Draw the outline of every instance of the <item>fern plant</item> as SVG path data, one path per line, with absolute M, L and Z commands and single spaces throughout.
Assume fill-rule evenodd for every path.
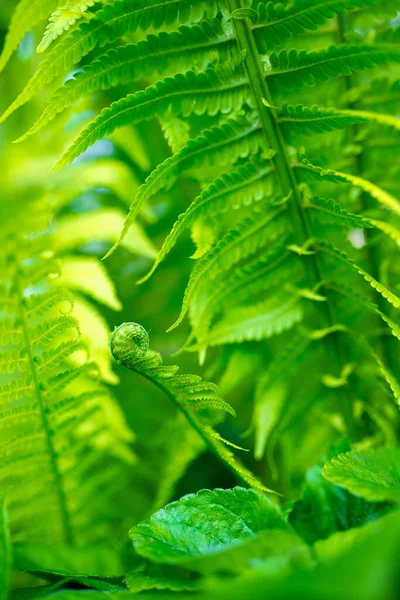
M 197 375 L 176 375 L 178 367 L 174 366 L 163 367 L 159 354 L 149 352 L 149 341 L 147 332 L 140 324 L 130 323 L 124 323 L 113 332 L 111 339 L 111 351 L 116 360 L 123 366 L 140 374 L 150 380 L 166 394 L 178 407 L 193 428 L 211 450 L 215 454 L 246 483 L 258 489 L 266 491 L 265 487 L 244 467 L 237 462 L 232 453 L 223 444 L 240 449 L 234 444 L 223 439 L 207 422 L 210 417 L 204 423 L 196 417 L 195 411 L 202 409 L 222 409 L 235 416 L 233 409 L 219 397 L 217 388 L 214 384 L 204 381 Z
M 209 346 L 265 339 L 301 325 L 302 336 L 318 341 L 326 349 L 319 378 L 325 385 L 331 381 L 348 433 L 355 435 L 353 399 L 347 380 L 357 372 L 351 365 L 354 333 L 340 307 L 341 287 L 354 289 L 365 299 L 364 307 L 378 314 L 396 337 L 399 330 L 384 299 L 397 308 L 400 301 L 373 269 L 375 249 L 368 250 L 366 269 L 352 262 L 357 253 L 339 232 L 351 228 L 372 227 L 390 238 L 386 243 L 394 249 L 400 237 L 395 223 L 400 204 L 394 195 L 350 166 L 341 165 L 341 156 L 334 149 L 343 129 L 366 127 L 363 139 L 368 140 L 384 131 L 395 137 L 400 123 L 392 114 L 341 105 L 341 100 L 306 107 L 310 88 L 315 99 L 338 87 L 337 78 L 387 65 L 388 73 L 395 72 L 399 57 L 393 37 L 373 29 L 367 40 L 360 36 L 348 43 L 344 32 L 340 43 L 315 51 L 297 50 L 295 41 L 336 18 L 340 32 L 344 13 L 368 23 L 371 6 L 394 11 L 393 3 L 367 2 L 294 3 L 284 6 L 267 3 L 218 2 L 143 4 L 118 2 L 98 8 L 89 23 L 78 24 L 61 37 L 18 98 L 3 114 L 5 118 L 63 70 L 70 68 L 92 49 L 150 28 L 160 31 L 142 40 L 113 48 L 100 55 L 54 94 L 38 123 L 27 133 L 33 134 L 81 96 L 144 77 L 167 76 L 151 86 L 116 101 L 85 127 L 57 164 L 57 168 L 67 165 L 94 143 L 127 123 L 137 123 L 154 117 L 185 120 L 192 137 L 150 174 L 137 192 L 118 242 L 123 240 L 143 206 L 162 190 L 171 188 L 180 175 L 211 167 L 200 179 L 204 189 L 175 224 L 159 253 L 151 274 L 178 241 L 183 231 L 212 219 L 212 244 L 199 250 L 176 326 L 188 312 L 191 323 L 190 348 L 199 350 L 202 361 Z M 342 183 L 362 192 L 359 202 L 346 191 L 334 191 L 335 200 L 320 200 L 331 187 L 328 182 Z M 372 307 L 367 290 L 357 279 L 354 269 L 377 291 L 373 296 L 380 308 Z M 367 207 L 380 218 L 367 219 L 365 197 L 372 198 Z M 359 150 L 349 146 L 349 161 L 356 161 Z M 326 163 L 320 146 L 332 149 Z M 320 165 L 312 164 L 317 152 Z
M 1 363 L 2 379 L 1 394 L 2 452 L 1 489 L 7 494 L 12 532 L 16 541 L 48 540 L 69 543 L 88 543 L 105 536 L 105 516 L 110 509 L 109 501 L 105 496 L 103 505 L 93 506 L 89 500 L 104 480 L 112 479 L 120 472 L 120 477 L 134 458 L 129 446 L 132 436 L 108 388 L 98 380 L 96 364 L 85 360 L 85 347 L 79 334 L 79 322 L 73 312 L 74 297 L 65 287 L 56 286 L 51 282 L 58 275 L 60 263 L 51 252 L 50 238 L 41 211 L 37 229 L 32 231 L 32 221 L 35 217 L 35 208 L 20 213 L 17 231 L 11 222 L 8 204 L 2 208 L 4 252 L 2 258 L 2 305 L 5 309 L 1 321 L 2 358 Z M 98 471 L 98 476 L 88 478 L 88 471 Z M 97 518 L 92 514 L 90 506 L 97 512 Z
M 0 585 L 7 590 L 11 569 L 38 574 L 39 597 L 92 598 L 132 598 L 145 592 L 158 597 L 219 598 L 338 598 L 382 600 L 397 596 L 398 502 L 400 367 L 399 283 L 400 205 L 396 154 L 399 132 L 399 3 L 394 0 L 168 0 L 20 1 L 13 14 L 0 58 L 5 77 L 17 64 L 18 85 L 24 47 L 31 41 L 39 54 L 25 84 L 4 108 L 0 122 L 17 143 L 11 152 L 47 164 L 57 153 L 48 182 L 32 176 L 39 203 L 24 201 L 16 219 L 10 203 L 4 203 L 1 334 L 3 340 L 0 426 L 4 429 L 3 462 L 0 472 L 0 555 L 4 564 Z M 176 352 L 185 375 L 160 357 Z M 15 597 L 35 597 L 17 577 Z M 132 549 L 119 534 L 129 521 Z M 16 181 L 33 172 L 13 165 Z M 235 458 L 243 443 L 254 451 Z M 148 329 L 156 349 L 149 351 Z

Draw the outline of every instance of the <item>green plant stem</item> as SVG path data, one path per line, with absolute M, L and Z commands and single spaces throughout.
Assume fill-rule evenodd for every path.
M 186 409 L 164 385 L 141 371 L 134 371 L 136 372 L 161 390 L 183 414 L 189 423 L 205 443 L 209 449 L 216 457 L 220 462 L 221 457 L 211 439 L 206 434 L 197 420 L 191 412 L 192 411 Z M 228 468 L 235 477 L 235 479 L 241 474 L 225 461 L 224 466 Z M 246 485 L 248 484 L 245 480 Z M 130 369 L 130 367 L 125 367 Z
M 24 300 L 23 295 L 19 281 L 18 267 L 15 274 L 14 284 L 17 300 L 19 318 L 21 323 L 25 346 L 27 350 L 28 363 L 36 398 L 39 408 L 49 456 L 50 458 L 50 464 L 53 475 L 59 507 L 63 532 L 63 541 L 67 544 L 72 545 L 74 541 L 73 531 L 64 488 L 62 475 L 58 465 L 57 454 L 52 440 L 51 429 L 47 414 L 47 409 L 36 370 L 30 335 L 28 320 L 24 308 Z
M 293 227 L 296 243 L 302 247 L 312 236 L 311 228 L 302 204 L 295 177 L 287 156 L 285 144 L 273 108 L 267 107 L 263 104 L 263 98 L 272 106 L 271 97 L 257 49 L 253 33 L 248 19 L 232 19 L 239 47 L 246 52 L 245 64 L 250 85 L 264 135 L 270 147 L 276 152 L 274 160 L 283 195 L 288 197 L 288 208 Z M 325 346 L 329 361 L 339 377 L 344 365 L 342 343 L 337 333 L 333 333 L 325 339 Z M 338 390 L 338 396 L 340 408 L 350 438 L 356 439 L 356 428 L 354 423 L 350 398 L 343 390 Z M 320 266 L 316 254 L 306 256 L 304 260 L 309 282 L 312 288 L 322 281 Z M 329 297 L 326 302 L 318 304 L 317 310 L 322 327 L 333 327 L 335 321 Z M 242 0 L 227 0 L 227 5 L 230 12 L 243 8 Z

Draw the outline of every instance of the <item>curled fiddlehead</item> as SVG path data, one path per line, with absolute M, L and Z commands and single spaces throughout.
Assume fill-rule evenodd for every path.
M 200 376 L 192 374 L 178 374 L 178 366 L 163 366 L 161 355 L 149 349 L 149 337 L 146 330 L 139 324 L 132 322 L 126 322 L 117 327 L 112 334 L 110 342 L 110 350 L 115 360 L 124 367 L 141 375 L 160 388 L 184 415 L 190 424 L 204 441 L 209 448 L 235 475 L 250 486 L 263 491 L 268 491 L 249 470 L 242 465 L 227 446 L 238 447 L 222 438 L 210 424 L 216 422 L 214 409 L 221 409 L 235 416 L 233 408 L 220 397 L 217 386 L 210 382 L 204 381 Z
M 138 359 L 144 358 L 149 349 L 149 337 L 147 331 L 140 324 L 132 322 L 122 324 L 116 328 L 112 334 L 110 347 L 112 355 L 117 362 L 128 368 Z

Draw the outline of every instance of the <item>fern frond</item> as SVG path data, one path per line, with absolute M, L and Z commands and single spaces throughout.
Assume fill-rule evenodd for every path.
M 193 411 L 193 407 L 197 406 L 202 409 L 212 408 L 220 408 L 234 415 L 233 409 L 219 398 L 217 387 L 195 375 L 178 375 L 178 367 L 163 367 L 160 355 L 147 349 L 149 344 L 147 333 L 141 326 L 135 323 L 124 323 L 114 331 L 111 340 L 111 350 L 114 357 L 120 364 L 150 380 L 164 392 L 167 396 L 184 415 L 190 424 L 214 454 L 225 463 L 225 465 L 246 483 L 258 489 L 269 491 L 258 481 L 256 477 L 238 462 L 231 451 L 227 450 L 221 437 L 211 427 L 206 416 L 202 418 Z
M 223 63 L 230 59 L 234 51 L 233 40 L 228 37 L 218 20 L 212 19 L 189 27 L 184 26 L 173 32 L 162 32 L 158 35 L 149 35 L 146 40 L 113 48 L 86 66 L 65 83 L 49 100 L 48 105 L 40 118 L 27 133 L 16 141 L 21 141 L 44 126 L 64 110 L 85 96 L 92 94 L 98 90 L 106 90 L 121 84 L 125 84 L 145 78 L 152 78 L 156 72 L 159 76 L 189 70 L 195 64 L 199 71 L 218 58 Z
M 110 308 L 118 311 L 123 308 L 117 296 L 114 284 L 110 278 L 104 265 L 97 258 L 80 256 L 64 256 L 62 263 L 62 271 L 58 281 L 61 285 L 73 290 L 79 291 Z
M 220 164 L 233 164 L 239 157 L 244 158 L 255 154 L 266 145 L 260 133 L 260 127 L 257 119 L 250 122 L 242 117 L 235 120 L 231 119 L 220 127 L 215 127 L 205 131 L 198 138 L 191 140 L 177 153 L 160 164 L 149 176 L 140 188 L 132 205 L 119 239 L 107 255 L 113 252 L 125 236 L 130 226 L 144 202 L 162 189 L 170 187 L 181 173 L 190 168 L 205 165 L 213 165 L 216 161 Z
M 58 252 L 67 252 L 95 241 L 103 241 L 111 244 L 115 242 L 119 235 L 124 223 L 124 214 L 121 210 L 110 208 L 97 211 L 91 211 L 87 214 L 71 215 L 61 217 L 57 220 L 55 240 L 55 246 Z M 146 235 L 142 227 L 138 223 L 133 223 L 128 233 L 121 245 L 137 255 L 154 259 L 157 253 L 151 241 Z
M 400 340 L 400 326 L 398 325 L 380 310 L 377 305 L 373 303 L 370 299 L 349 287 L 343 284 L 339 284 L 338 282 L 330 281 L 326 286 L 344 296 L 349 297 L 357 303 L 363 306 L 380 317 L 389 327 L 393 335 Z
M 163 116 L 159 121 L 165 138 L 174 155 L 177 152 L 187 143 L 190 138 L 190 124 L 185 120 L 174 117 Z
M 98 140 L 110 134 L 116 129 L 129 123 L 134 124 L 165 114 L 176 116 L 188 117 L 193 113 L 197 115 L 209 114 L 214 116 L 218 113 L 237 112 L 248 98 L 247 84 L 242 70 L 235 68 L 216 71 L 211 68 L 197 74 L 192 71 L 159 81 L 155 86 L 128 96 L 119 100 L 103 110 L 98 117 L 88 124 L 77 138 L 62 156 L 57 167 L 63 166 L 70 163 Z
M 127 164 L 113 157 L 101 158 L 92 162 L 82 162 L 75 165 L 67 171 L 61 172 L 53 179 L 53 186 L 50 188 L 54 193 L 57 189 L 57 199 L 55 205 L 55 210 L 60 211 L 78 196 L 88 191 L 89 189 L 98 187 L 108 189 L 128 207 L 132 201 L 132 193 L 136 193 L 139 183 L 132 170 Z M 127 139 L 130 131 L 123 127 L 119 132 Z M 110 214 L 110 221 L 111 223 L 116 219 Z M 142 214 L 146 219 L 146 215 L 143 210 Z M 107 234 L 103 233 L 103 239 Z M 114 138 L 116 131 L 112 137 Z
M 173 248 L 184 231 L 192 225 L 198 217 L 205 218 L 226 212 L 229 208 L 236 209 L 243 205 L 250 206 L 254 203 L 271 196 L 273 189 L 273 184 L 271 176 L 273 172 L 273 166 L 265 161 L 256 158 L 239 167 L 230 173 L 224 174 L 213 182 L 194 200 L 185 213 L 181 214 L 166 239 L 159 253 L 153 266 L 147 275 L 137 282 L 143 283 L 151 276 L 162 261 Z
M 307 199 L 304 203 L 305 208 L 310 208 L 321 214 L 323 219 L 325 217 L 341 226 L 352 228 L 370 228 L 374 226 L 372 221 L 359 215 L 347 211 L 339 204 L 333 200 L 329 199 L 328 200 L 314 196 L 313 198 Z
M 6 36 L 3 49 L 0 58 L 0 72 L 3 70 L 12 54 L 26 34 L 38 23 L 47 17 L 57 8 L 60 0 L 20 0 L 16 7 L 12 16 L 11 22 Z
M 36 361 L 37 365 L 37 369 L 39 373 L 48 369 L 61 366 L 65 360 L 69 357 L 76 351 L 83 348 L 83 346 L 79 338 L 75 339 L 72 339 L 62 342 L 50 350 L 43 351 L 41 355 L 37 357 Z
M 95 4 L 96 0 L 72 0 L 54 11 L 49 18 L 49 22 L 43 35 L 42 39 L 37 48 L 37 53 L 42 53 L 49 47 L 52 42 L 69 29 L 80 19 L 87 15 L 85 14 L 87 10 Z
M 357 176 L 341 172 L 331 169 L 325 169 L 311 164 L 307 159 L 303 159 L 304 164 L 307 165 L 307 169 L 318 174 L 323 178 L 333 182 L 340 182 L 351 183 L 353 186 L 358 187 L 375 199 L 381 204 L 385 206 L 397 214 L 400 214 L 400 203 L 398 199 L 370 181 Z
M 268 365 L 264 376 L 263 377 L 263 386 L 264 390 L 273 385 L 280 380 L 285 377 L 296 368 L 296 363 L 300 361 L 305 354 L 310 344 L 310 338 L 303 334 L 296 333 L 284 349 L 276 354 Z
M 293 298 L 284 303 L 280 302 L 277 307 L 275 302 L 267 301 L 252 305 L 248 305 L 237 308 L 227 312 L 224 316 L 211 330 L 206 338 L 201 340 L 202 345 L 213 346 L 235 343 L 240 343 L 244 341 L 267 339 L 291 328 L 302 320 L 303 316 L 303 312 L 298 298 Z M 198 346 L 194 345 L 190 350 L 198 350 Z
M 337 203 L 333 200 L 326 200 L 318 197 L 314 197 L 306 201 L 304 207 L 314 209 L 322 215 L 323 220 L 325 216 L 329 220 L 339 225 L 344 225 L 351 228 L 377 228 L 388 236 L 398 245 L 400 245 L 400 230 L 393 225 L 379 220 L 367 218 L 357 214 L 351 213 L 344 209 Z
M 16 371 L 22 372 L 27 370 L 28 366 L 28 359 L 26 353 L 22 350 L 15 349 L 8 351 L 4 351 L 0 357 L 0 373 L 7 374 L 11 374 Z
M 74 303 L 73 294 L 65 288 L 60 287 L 56 289 L 51 289 L 40 294 L 32 294 L 25 299 L 25 306 L 27 314 L 30 319 L 42 316 L 49 312 L 57 305 L 61 307 L 64 314 L 72 313 Z
M 268 289 L 272 289 L 284 282 L 289 280 L 293 282 L 295 277 L 293 259 L 293 254 L 289 252 L 287 248 L 288 236 L 283 235 L 283 241 L 261 256 L 256 258 L 226 277 L 207 301 L 204 306 L 209 314 L 213 314 L 213 306 L 224 309 L 241 304 L 247 301 L 251 298 L 257 297 L 260 293 Z
M 243 266 L 238 268 L 231 274 L 227 273 L 221 280 L 218 285 L 213 285 L 204 292 L 201 287 L 198 294 L 202 299 L 201 303 L 195 297 L 192 303 L 194 308 L 190 313 L 190 318 L 192 329 L 191 337 L 195 337 L 203 350 L 208 346 L 206 342 L 210 326 L 218 312 L 223 314 L 239 307 L 250 299 L 258 298 L 259 294 L 267 290 L 272 295 L 276 288 L 282 285 L 289 280 L 293 282 L 296 280 L 295 266 L 292 254 L 287 250 L 287 241 L 279 244 L 270 251 L 252 260 Z
M 41 345 L 45 346 L 47 345 L 62 334 L 68 329 L 74 329 L 79 331 L 79 324 L 74 315 L 70 315 L 65 315 L 57 316 L 44 320 L 32 328 L 31 338 L 32 342 L 40 346 Z
M 353 341 L 361 348 L 365 355 L 373 359 L 376 364 L 376 371 L 385 381 L 391 391 L 396 403 L 400 405 L 400 384 L 397 379 L 384 363 L 367 340 L 359 335 L 353 335 Z
M 107 389 L 98 382 L 94 363 L 84 361 L 86 346 L 80 337 L 78 320 L 71 311 L 73 302 L 72 295 L 63 288 L 56 289 L 52 280 L 48 280 L 49 237 L 24 231 L 24 226 L 32 227 L 27 210 L 27 223 L 21 218 L 16 223 L 23 230 L 15 233 L 16 246 L 4 244 L 7 259 L 1 273 L 3 285 L 14 299 L 13 310 L 9 317 L 0 316 L 1 341 L 5 345 L 0 364 L 6 375 L 0 390 L 0 424 L 2 428 L 2 443 L 0 447 L 0 490 L 8 489 L 11 528 L 16 541 L 41 539 L 69 543 L 85 543 L 103 536 L 110 522 L 110 507 L 105 499 L 96 508 L 88 501 L 99 489 L 100 479 L 105 481 L 111 475 L 126 478 L 124 463 L 132 463 L 133 455 L 129 446 L 132 436 L 118 407 Z M 48 247 L 43 255 L 43 243 Z
M 199 21 L 206 15 L 211 17 L 215 16 L 217 8 L 216 3 L 202 0 L 166 0 L 161 4 L 156 4 L 151 0 L 142 0 L 138 3 L 132 4 L 131 0 L 119 0 L 115 3 L 105 5 L 90 21 L 79 24 L 67 32 L 50 50 L 37 71 L 28 83 L 23 91 L 2 115 L 0 121 L 3 121 L 18 108 L 29 100 L 46 84 L 51 82 L 58 75 L 72 68 L 81 58 L 85 56 L 96 47 L 101 47 L 116 40 L 125 34 L 133 33 L 139 29 L 144 31 L 150 28 L 159 29 L 164 25 L 192 23 Z
M 381 0 L 296 0 L 286 5 L 266 1 L 255 3 L 254 12 L 251 17 L 252 27 L 260 53 L 266 53 L 275 46 L 279 46 L 288 40 L 307 31 L 313 31 L 334 17 L 346 12 L 366 8 L 373 9 L 374 6 L 382 4 Z M 231 16 L 238 18 L 237 11 Z
M 400 298 L 390 291 L 382 284 L 375 279 L 368 273 L 351 260 L 347 255 L 347 254 L 339 250 L 328 242 L 318 240 L 317 245 L 323 252 L 348 265 L 355 269 L 365 280 L 369 285 L 373 288 L 385 299 L 396 308 L 400 308 Z
M 384 233 L 389 237 L 395 242 L 397 246 L 400 246 L 400 230 L 392 224 L 382 221 L 374 219 L 369 219 L 371 225 L 375 227 Z
M 400 132 L 400 119 L 387 115 L 365 111 L 351 110 L 339 110 L 314 106 L 309 108 L 301 105 L 293 106 L 285 104 L 276 111 L 279 116 L 279 122 L 282 124 L 284 132 L 288 134 L 290 139 L 294 139 L 299 133 L 307 135 L 312 135 L 315 133 L 322 133 L 344 128 L 359 123 L 373 123 L 389 127 Z
M 280 228 L 277 218 L 285 208 L 281 207 L 274 211 L 270 210 L 263 216 L 258 215 L 244 220 L 235 228 L 229 231 L 211 251 L 202 259 L 196 265 L 191 274 L 184 296 L 181 312 L 178 318 L 168 331 L 177 327 L 183 320 L 189 308 L 190 303 L 200 282 L 205 280 L 209 282 L 214 279 L 224 270 L 228 270 L 235 264 L 257 251 L 282 233 L 282 222 Z M 272 223 L 272 228 L 267 227 Z
M 383 65 L 392 62 L 396 63 L 400 62 L 400 52 L 389 47 L 383 48 L 378 46 L 366 45 L 352 46 L 342 45 L 340 46 L 332 46 L 325 50 L 313 52 L 290 50 L 291 51 L 282 50 L 279 54 L 273 53 L 269 56 L 270 67 L 266 70 L 266 79 L 273 92 L 285 92 L 304 87 L 311 87 L 326 81 L 374 66 Z

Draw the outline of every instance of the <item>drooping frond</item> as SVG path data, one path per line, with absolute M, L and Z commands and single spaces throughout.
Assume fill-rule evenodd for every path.
M 209 346 L 215 346 L 233 343 L 239 343 L 245 340 L 260 340 L 269 338 L 291 328 L 302 319 L 303 314 L 298 297 L 294 297 L 286 302 L 274 301 L 267 300 L 258 304 L 242 306 L 227 312 L 222 320 L 218 322 L 216 326 L 212 328 L 204 342 Z M 196 345 L 192 349 L 197 349 Z
M 283 92 L 292 91 L 305 86 L 310 87 L 329 80 L 377 65 L 382 65 L 392 62 L 396 63 L 400 62 L 400 52 L 390 47 L 384 48 L 379 46 L 365 45 L 352 46 L 343 45 L 339 46 L 332 46 L 325 50 L 313 52 L 290 50 L 291 51 L 282 50 L 279 54 L 273 53 L 269 56 L 270 67 L 266 71 L 266 78 L 272 92 Z
M 205 131 L 196 140 L 191 140 L 177 153 L 160 164 L 149 176 L 140 188 L 132 205 L 119 239 L 110 252 L 112 252 L 123 239 L 141 207 L 148 199 L 162 189 L 170 187 L 181 173 L 195 166 L 212 165 L 217 161 L 221 164 L 233 164 L 237 159 L 255 155 L 264 145 L 257 119 L 250 122 L 240 116 L 238 119 L 231 119 L 220 127 L 215 127 Z M 59 166 L 64 163 L 61 158 Z
M 12 54 L 28 31 L 55 10 L 60 3 L 60 0 L 20 0 L 13 14 L 9 27 L 0 59 L 0 71 L 2 71 L 7 63 Z
M 129 0 L 119 0 L 112 4 L 107 4 L 95 14 L 95 17 L 72 28 L 51 48 L 38 70 L 28 83 L 24 90 L 1 116 L 0 122 L 4 121 L 9 115 L 35 95 L 45 84 L 49 83 L 58 75 L 72 68 L 79 60 L 90 52 L 96 47 L 101 47 L 116 40 L 125 34 L 132 33 L 140 29 L 144 31 L 151 28 L 160 29 L 163 25 L 182 24 L 199 21 L 206 15 L 210 18 L 214 16 L 217 8 L 215 3 L 202 0 L 167 0 L 161 4 L 155 4 L 150 0 L 141 0 L 139 4 L 134 4 Z
M 98 302 L 114 310 L 120 311 L 122 308 L 121 304 L 116 294 L 115 286 L 109 277 L 103 263 L 94 257 L 64 255 L 62 262 L 62 272 L 58 280 L 61 285 L 69 289 L 81 292 Z
M 322 133 L 344 128 L 359 123 L 372 123 L 381 125 L 392 128 L 397 131 L 400 131 L 400 119 L 385 114 L 353 110 L 338 110 L 331 108 L 321 108 L 317 106 L 313 106 L 309 108 L 301 105 L 293 106 L 285 104 L 280 108 L 276 110 L 283 128 L 283 130 L 292 141 L 299 133 L 307 135 L 312 135 L 315 133 Z
M 83 97 L 99 90 L 106 90 L 117 85 L 152 77 L 156 74 L 161 75 L 189 70 L 195 64 L 198 71 L 214 61 L 212 57 L 229 60 L 235 49 L 232 39 L 227 36 L 220 22 L 214 18 L 189 27 L 181 26 L 178 31 L 162 32 L 157 36 L 153 34 L 135 44 L 129 44 L 113 48 L 90 63 L 70 79 L 52 96 L 42 116 L 19 141 L 39 130 L 61 112 Z
M 339 204 L 333 200 L 328 200 L 314 196 L 313 198 L 309 198 L 304 202 L 304 206 L 307 208 L 313 209 L 322 220 L 325 218 L 346 227 L 353 228 L 369 228 L 373 227 L 372 221 L 357 214 L 351 213 L 345 209 Z
M 197 218 L 205 218 L 226 212 L 229 208 L 238 209 L 241 205 L 248 206 L 264 198 L 271 196 L 273 189 L 273 181 L 271 175 L 273 171 L 273 166 L 267 160 L 255 158 L 243 166 L 239 167 L 230 173 L 225 174 L 211 183 L 192 203 L 185 213 L 181 214 L 168 235 L 162 247 L 152 268 L 146 276 L 141 279 L 139 283 L 143 282 L 153 274 L 157 267 L 172 249 L 183 232 L 192 225 Z
M 379 309 L 377 305 L 372 302 L 368 297 L 343 284 L 332 281 L 327 283 L 327 287 L 346 297 L 349 297 L 358 304 L 361 305 L 377 315 L 389 326 L 391 332 L 396 338 L 400 340 L 400 326 L 391 319 Z
M 106 242 L 110 244 L 114 243 L 118 237 L 123 226 L 124 220 L 124 213 L 118 209 L 111 208 L 109 209 L 102 209 L 84 214 L 70 214 L 57 219 L 55 242 L 55 246 L 58 252 L 67 253 L 73 249 L 78 248 L 96 241 Z M 127 235 L 122 242 L 122 246 L 128 249 L 135 254 L 153 259 L 156 255 L 156 251 L 151 241 L 146 235 L 142 227 L 138 223 L 133 223 Z
M 279 224 L 279 217 L 284 209 L 281 205 L 278 209 L 267 211 L 264 216 L 256 215 L 251 218 L 247 218 L 235 228 L 229 231 L 211 251 L 197 263 L 192 272 L 184 297 L 181 312 L 178 318 L 169 330 L 173 329 L 179 325 L 185 317 L 194 294 L 199 284 L 203 281 L 209 282 L 216 278 L 223 270 L 228 270 L 235 264 L 255 253 L 264 245 L 281 235 L 285 224 L 281 219 Z
M 258 299 L 262 293 L 268 292 L 270 296 L 281 288 L 287 281 L 296 282 L 296 271 L 293 256 L 287 248 L 287 240 L 277 245 L 270 251 L 249 261 L 242 267 L 237 268 L 233 273 L 228 269 L 218 279 L 218 285 L 212 284 L 208 290 L 206 277 L 191 303 L 190 319 L 192 328 L 192 337 L 197 339 L 196 348 L 201 346 L 203 354 L 208 345 L 209 331 L 211 324 L 219 313 L 223 316 L 222 320 L 227 324 L 229 320 L 229 314 L 242 308 L 244 304 L 250 300 Z M 204 287 L 207 287 L 206 301 L 204 298 Z M 219 321 L 215 327 L 219 327 Z
M 114 194 L 128 208 L 132 200 L 132 193 L 136 192 L 139 186 L 139 182 L 132 168 L 121 160 L 115 157 L 104 157 L 94 161 L 87 161 L 76 164 L 67 171 L 61 172 L 51 180 L 50 191 L 53 201 L 57 190 L 55 209 L 62 210 L 68 206 L 75 198 L 93 188 L 105 188 Z M 103 238 L 108 237 L 112 242 L 111 233 L 113 229 L 113 224 L 117 217 L 117 211 L 113 210 L 115 216 L 110 216 L 110 233 L 102 233 Z M 123 128 L 119 131 L 123 136 L 123 140 L 128 145 L 133 140 L 129 140 L 129 130 Z M 138 142 L 134 145 L 137 153 L 132 158 L 133 162 L 140 158 L 140 149 Z M 98 211 L 99 218 L 94 216 L 93 228 L 99 220 L 104 211 Z M 119 140 L 113 134 L 112 138 L 116 146 L 120 148 Z M 142 216 L 147 220 L 148 212 L 142 211 Z M 91 227 L 86 231 L 86 235 L 90 235 Z M 79 218 L 85 218 L 82 213 Z M 79 225 L 77 230 L 82 230 Z
M 238 462 L 231 451 L 226 448 L 225 444 L 230 445 L 211 427 L 212 419 L 207 413 L 203 416 L 198 416 L 194 408 L 198 410 L 221 409 L 235 415 L 234 409 L 219 397 L 217 385 L 202 380 L 200 376 L 187 374 L 179 375 L 177 366 L 163 366 L 161 356 L 149 349 L 149 342 L 147 332 L 139 325 L 135 323 L 124 323 L 114 331 L 111 340 L 111 350 L 114 357 L 121 365 L 141 375 L 152 382 L 164 392 L 167 396 L 184 415 L 192 427 L 204 441 L 211 451 L 231 470 L 246 483 L 257 489 L 268 491 L 257 479 L 254 475 Z
M 285 41 L 305 32 L 315 30 L 329 20 L 343 13 L 364 8 L 373 10 L 374 6 L 383 4 L 381 0 L 295 0 L 287 5 L 265 1 L 253 3 L 253 7 L 249 13 L 245 8 L 243 13 L 238 10 L 232 14 L 233 18 L 250 18 L 253 24 L 253 29 L 258 48 L 261 53 L 265 53 L 274 47 L 282 45 Z
M 51 15 L 47 26 L 37 50 L 40 53 L 44 52 L 50 45 L 57 38 L 72 27 L 77 21 L 85 16 L 87 17 L 86 11 L 95 4 L 95 0 L 71 0 L 62 6 L 56 9 Z
M 128 96 L 114 103 L 110 107 L 103 110 L 98 117 L 87 126 L 64 154 L 59 163 L 58 167 L 68 164 L 98 140 L 112 133 L 116 128 L 121 127 L 129 123 L 136 124 L 154 117 L 165 115 L 189 117 L 193 113 L 197 115 L 209 114 L 213 116 L 220 112 L 225 113 L 239 110 L 248 97 L 246 80 L 237 67 L 217 71 L 212 68 L 197 74 L 192 71 L 158 82 L 155 86 Z
M 373 288 L 384 298 L 398 310 L 400 307 L 400 300 L 397 296 L 363 269 L 352 261 L 345 253 L 336 248 L 328 242 L 318 240 L 317 245 L 323 252 L 348 265 L 354 268 L 367 282 Z
M 381 204 L 385 206 L 397 214 L 400 214 L 400 202 L 398 199 L 370 181 L 357 176 L 341 172 L 331 169 L 325 169 L 311 164 L 307 159 L 303 159 L 304 164 L 307 165 L 307 169 L 320 175 L 321 177 L 333 182 L 341 182 L 350 183 L 356 187 L 360 188 L 367 193 Z
M 380 220 L 367 218 L 357 214 L 351 213 L 343 208 L 343 207 L 333 200 L 327 200 L 315 197 L 306 201 L 304 207 L 315 209 L 318 218 L 322 221 L 327 220 L 334 223 L 351 228 L 377 228 L 388 236 L 398 245 L 400 244 L 400 230 L 391 224 Z
M 131 464 L 134 458 L 129 446 L 133 438 L 115 401 L 107 388 L 98 381 L 95 364 L 85 360 L 87 349 L 80 336 L 78 320 L 72 312 L 74 298 L 63 288 L 56 288 L 53 281 L 55 269 L 60 270 L 50 251 L 48 234 L 30 232 L 29 210 L 18 222 L 19 230 L 12 244 L 8 243 L 1 267 L 1 276 L 4 292 L 10 299 L 8 316 L 1 318 L 3 351 L 1 360 L 2 382 L 0 393 L 0 423 L 2 427 L 0 490 L 8 490 L 11 527 L 15 541 L 42 539 L 70 543 L 91 542 L 104 535 L 105 519 L 110 515 L 111 506 L 109 497 L 94 507 L 90 500 L 105 480 L 117 476 L 126 481 L 127 472 L 124 463 Z

